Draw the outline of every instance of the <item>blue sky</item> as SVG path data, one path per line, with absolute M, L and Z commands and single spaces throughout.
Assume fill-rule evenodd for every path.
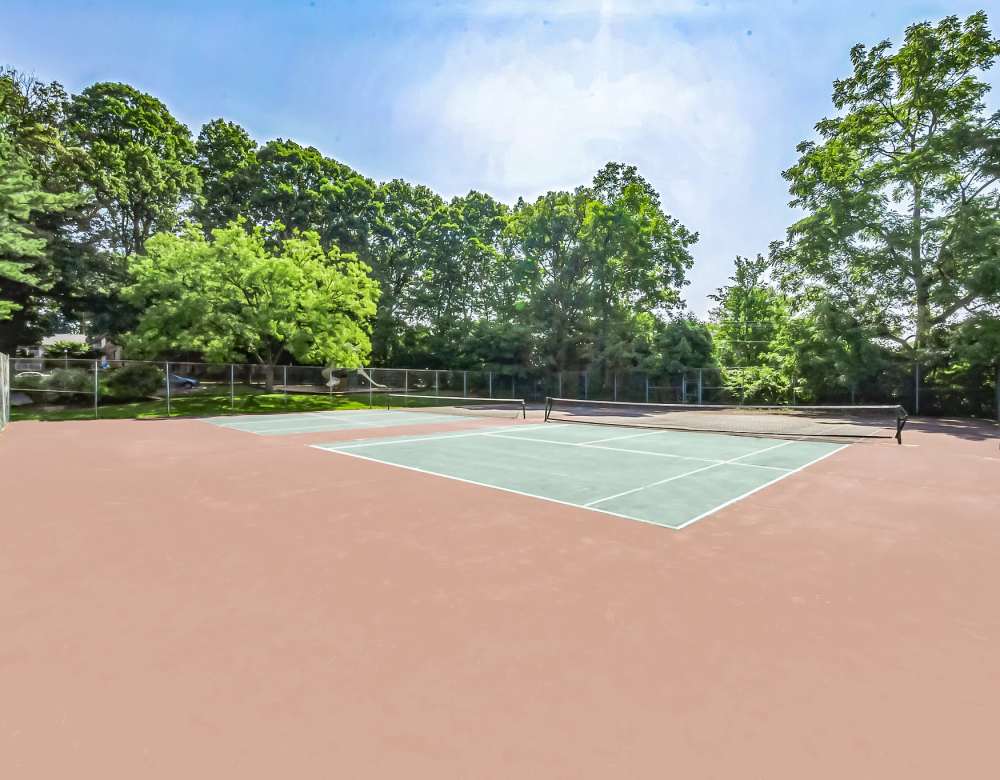
M 428 185 L 447 197 L 477 188 L 508 202 L 586 183 L 608 159 L 631 163 L 660 191 L 666 210 L 701 235 L 685 298 L 697 314 L 708 311 L 707 295 L 727 280 L 734 255 L 763 252 L 795 219 L 780 172 L 795 160 L 795 144 L 811 136 L 815 121 L 831 113 L 832 80 L 849 73 L 849 49 L 857 42 L 899 41 L 908 23 L 985 8 L 1000 31 L 1000 2 L 925 2 L 646 0 L 404 0 L 393 2 L 330 0 L 211 0 L 191 1 L 5 0 L 0 29 L 0 61 L 77 91 L 96 81 L 124 81 L 157 96 L 196 133 L 203 122 L 221 116 L 240 124 L 260 140 L 281 136 L 314 146 L 379 181 L 399 177 Z

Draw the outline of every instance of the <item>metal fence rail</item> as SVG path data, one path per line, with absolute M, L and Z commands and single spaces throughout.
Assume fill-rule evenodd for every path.
M 289 365 L 267 367 L 255 364 L 86 360 L 66 358 L 12 358 L 8 364 L 5 386 L 16 405 L 71 408 L 79 416 L 125 416 L 124 403 L 142 403 L 144 416 L 203 415 L 249 411 L 279 411 L 294 401 L 300 406 L 353 402 L 379 406 L 382 393 L 404 393 L 500 399 L 519 398 L 539 404 L 547 397 L 658 403 L 723 404 L 777 403 L 795 405 L 900 404 L 914 415 L 925 414 L 996 418 L 1000 410 L 1000 376 L 988 379 L 979 386 L 965 386 L 936 379 L 935 374 L 897 366 L 853 384 L 843 381 L 812 389 L 803 381 L 764 366 L 685 368 L 659 373 L 598 367 L 575 371 L 554 371 L 528 366 L 502 366 L 492 369 L 349 368 Z M 198 398 L 212 398 L 212 404 L 198 404 Z
M 4 353 L 0 353 L 0 432 L 9 424 L 10 415 L 10 369 L 8 356 Z

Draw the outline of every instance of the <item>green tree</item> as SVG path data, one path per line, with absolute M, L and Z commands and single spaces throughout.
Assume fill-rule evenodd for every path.
M 19 344 L 35 343 L 42 335 L 57 328 L 68 329 L 87 316 L 92 307 L 91 302 L 99 296 L 99 260 L 96 248 L 86 241 L 86 209 L 89 199 L 81 174 L 85 154 L 68 143 L 63 129 L 68 96 L 59 84 L 41 82 L 10 68 L 0 68 L 0 133 L 9 143 L 8 160 L 13 155 L 21 172 L 32 180 L 32 188 L 49 196 L 49 203 L 58 203 L 58 208 L 31 208 L 26 223 L 35 239 L 44 239 L 44 252 L 30 258 L 33 284 L 8 278 L 3 285 L 2 297 L 9 302 L 10 316 L 0 326 L 0 349 L 10 349 Z
M 273 388 L 274 367 L 285 353 L 296 360 L 352 367 L 361 366 L 370 353 L 369 320 L 375 313 L 378 289 L 365 264 L 335 248 L 324 250 L 317 234 L 310 232 L 284 240 L 271 250 L 260 227 L 248 233 L 239 222 L 214 230 L 209 240 L 194 226 L 181 235 L 159 233 L 147 242 L 145 254 L 133 257 L 129 267 L 134 280 L 126 295 L 142 312 L 128 346 L 147 356 L 160 356 L 178 351 L 202 353 L 208 360 L 227 361 L 249 354 L 265 367 L 268 390 Z
M 200 179 L 194 163 L 195 151 L 188 128 L 174 118 L 162 102 L 125 84 L 98 82 L 73 98 L 68 109 L 68 129 L 71 136 L 88 153 L 87 179 L 95 194 L 98 208 L 91 225 L 114 252 L 127 256 L 142 252 L 146 240 L 156 232 L 176 230 L 185 211 L 199 197 Z
M 396 179 L 381 185 L 375 195 L 375 210 L 368 248 L 374 277 L 378 282 L 382 293 L 374 326 L 373 351 L 375 361 L 385 365 L 399 365 L 406 357 L 402 347 L 404 335 L 419 317 L 415 304 L 428 258 L 422 235 L 426 225 L 436 211 L 444 206 L 443 200 L 427 187 Z
M 40 287 L 42 281 L 33 266 L 46 257 L 47 238 L 40 234 L 33 220 L 38 214 L 57 212 L 72 204 L 71 198 L 42 191 L 25 158 L 16 151 L 10 139 L 0 132 L 0 320 L 7 319 L 22 306 L 8 296 L 8 288 L 14 286 Z
M 962 21 L 952 15 L 935 24 L 921 23 L 908 26 L 902 44 L 895 51 L 888 40 L 869 48 L 859 44 L 852 49 L 853 74 L 834 83 L 833 102 L 839 116 L 818 122 L 819 140 L 799 144 L 799 161 L 784 173 L 795 205 L 808 214 L 789 229 L 790 244 L 780 252 L 789 287 L 815 286 L 879 337 L 890 340 L 912 356 L 929 346 L 933 329 L 974 311 L 1000 296 L 1000 230 L 997 183 L 1000 172 L 1000 114 L 986 115 L 983 101 L 989 87 L 978 75 L 994 63 L 1000 44 L 991 34 L 982 11 Z
M 692 261 L 689 249 L 699 237 L 663 212 L 655 192 L 632 167 L 609 162 L 596 176 L 592 185 L 568 192 L 551 192 L 530 204 L 519 204 L 511 218 L 511 229 L 519 237 L 519 249 L 531 271 L 524 274 L 530 280 L 531 316 L 540 336 L 543 363 L 560 370 L 595 362 L 607 372 L 634 366 L 634 357 L 625 357 L 622 343 L 633 338 L 629 331 L 636 312 L 665 313 L 680 302 L 679 292 Z
M 715 363 L 713 338 L 711 328 L 690 314 L 664 322 L 656 319 L 652 328 L 651 348 L 648 356 L 642 363 L 643 369 L 657 376 L 676 373 L 688 369 L 714 367 Z
M 241 217 L 247 218 L 253 210 L 253 197 L 258 185 L 259 162 L 257 158 L 257 144 L 241 126 L 218 118 L 203 126 L 196 142 L 197 157 L 196 162 L 202 182 L 203 199 L 194 207 L 194 216 L 207 231 L 225 226 Z
M 773 350 L 775 341 L 788 322 L 790 315 L 789 299 L 768 279 L 772 266 L 771 261 L 759 253 L 755 258 L 736 257 L 730 283 L 708 297 L 716 302 L 710 313 L 718 363 L 727 367 L 750 367 L 762 365 Z

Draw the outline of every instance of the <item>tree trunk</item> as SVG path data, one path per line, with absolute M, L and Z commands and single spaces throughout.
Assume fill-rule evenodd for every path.
M 273 363 L 266 363 L 264 366 L 265 388 L 267 392 L 273 392 L 274 388 L 275 367 Z
M 926 346 L 930 327 L 930 305 L 927 281 L 923 272 L 922 251 L 922 185 L 918 182 L 914 182 L 913 188 L 914 196 L 911 226 L 911 266 L 915 289 L 915 324 L 916 328 L 915 339 L 915 359 L 920 360 L 920 350 Z

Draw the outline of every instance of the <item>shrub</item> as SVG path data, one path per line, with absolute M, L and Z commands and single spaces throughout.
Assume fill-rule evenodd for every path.
M 43 381 L 42 386 L 48 390 L 56 390 L 65 392 L 57 392 L 45 393 L 44 402 L 67 404 L 92 399 L 94 388 L 94 372 L 83 369 L 63 368 L 53 370 Z
M 121 368 L 113 370 L 106 376 L 103 393 L 110 399 L 121 401 L 136 400 L 141 400 L 154 395 L 164 386 L 164 374 L 156 365 L 144 364 L 129 364 Z
M 68 340 L 64 341 L 57 341 L 44 347 L 44 355 L 49 358 L 67 357 L 73 359 L 81 359 L 90 358 L 95 356 L 95 350 L 86 344 Z

